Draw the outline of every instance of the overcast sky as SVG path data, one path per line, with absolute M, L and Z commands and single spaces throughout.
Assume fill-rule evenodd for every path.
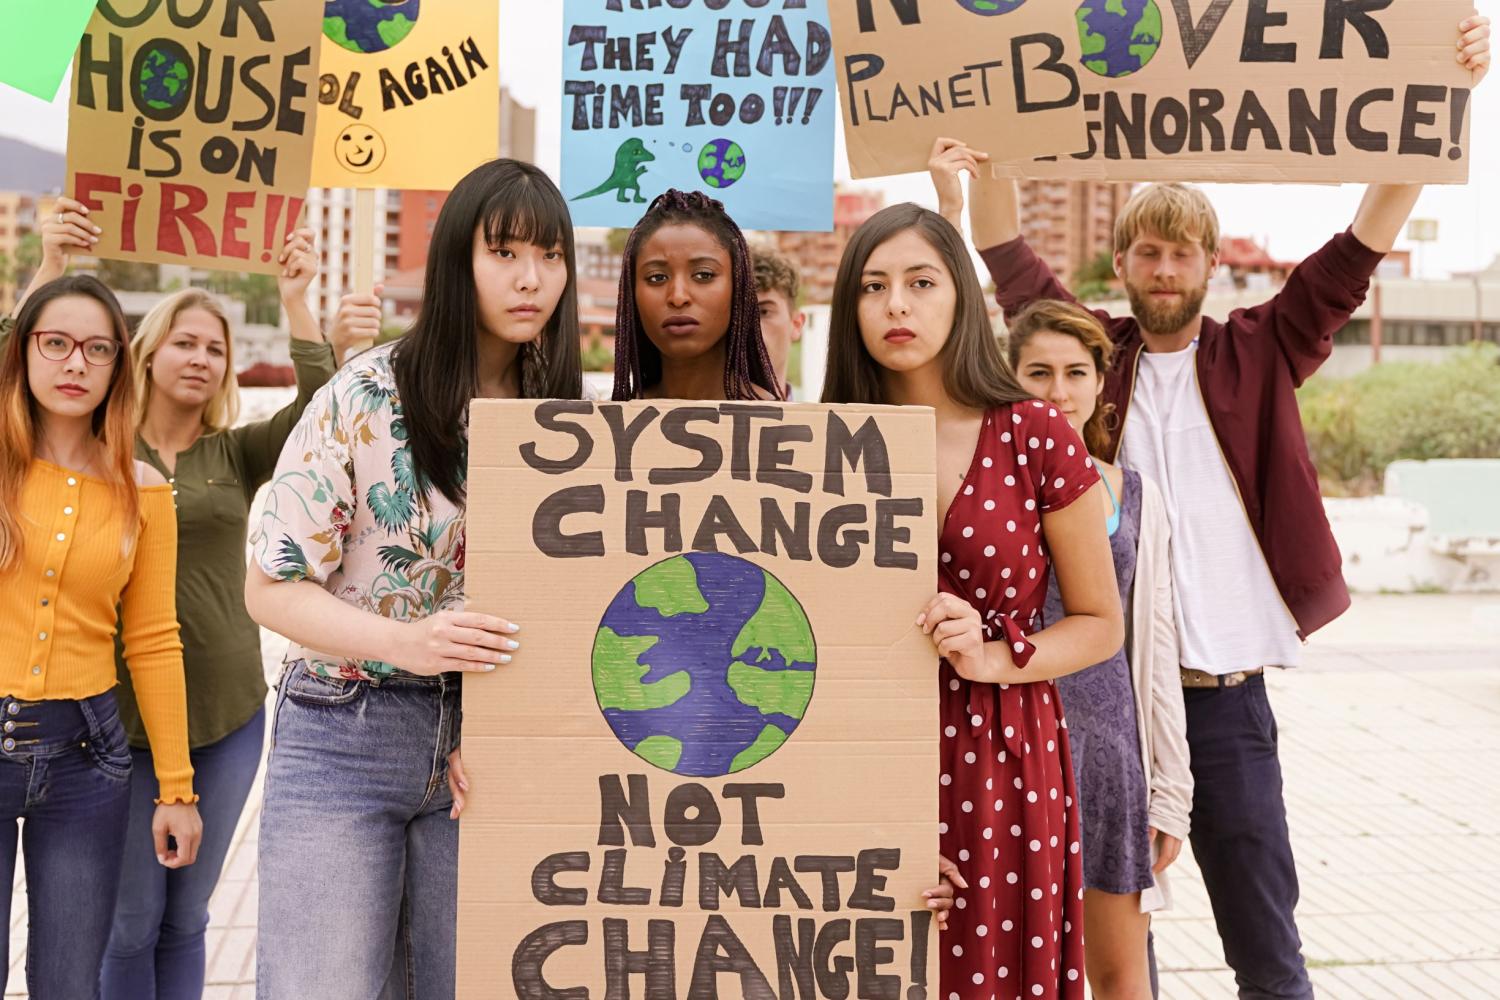
M 1425 191 L 1414 216 L 1439 220 L 1440 242 L 1424 249 L 1424 270 L 1431 275 L 1485 266 L 1500 255 L 1500 73 L 1498 69 L 1478 92 L 1473 109 L 1471 182 L 1466 187 L 1432 186 Z M 1262 185 L 1208 185 L 1227 234 L 1256 237 L 1267 241 L 1274 256 L 1302 258 L 1351 221 L 1363 189 L 1358 186 Z M 502 79 L 520 101 L 539 108 L 538 156 L 541 165 L 556 177 L 560 134 L 562 51 L 561 40 L 562 4 L 559 0 L 502 0 L 500 62 Z M 60 152 L 66 147 L 67 83 L 52 105 L 0 85 L 0 132 Z M 858 184 L 885 189 L 889 201 L 934 202 L 925 175 L 909 175 Z M 1500 22 L 1500 0 L 1477 0 L 1478 10 Z M 848 179 L 840 135 L 836 165 L 841 179 Z

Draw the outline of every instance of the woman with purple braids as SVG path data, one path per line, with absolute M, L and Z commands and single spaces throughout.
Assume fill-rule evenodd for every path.
M 669 190 L 657 198 L 631 233 L 625 248 L 617 310 L 614 399 L 781 400 L 781 391 L 760 332 L 756 285 L 745 238 L 721 203 L 700 192 Z

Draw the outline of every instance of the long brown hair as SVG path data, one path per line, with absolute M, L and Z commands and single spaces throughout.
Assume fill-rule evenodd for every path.
M 617 306 L 613 400 L 624 401 L 640 398 L 642 391 L 659 382 L 662 376 L 662 355 L 644 333 L 635 299 L 636 262 L 644 242 L 665 225 L 682 224 L 697 226 L 714 238 L 730 257 L 732 286 L 731 315 L 726 335 L 725 400 L 754 400 L 763 398 L 758 389 L 774 400 L 783 398 L 760 330 L 757 290 L 750 252 L 742 233 L 720 202 L 701 192 L 670 189 L 656 198 L 631 232 L 624 250 Z
M 1010 322 L 1007 344 L 1011 367 L 1018 370 L 1020 353 L 1037 333 L 1048 332 L 1069 336 L 1078 340 L 1090 355 L 1098 375 L 1104 377 L 1109 370 L 1114 353 L 1114 346 L 1101 322 L 1085 308 L 1076 304 L 1057 300 L 1041 300 L 1031 304 Z M 1102 402 L 1102 394 L 1081 434 L 1091 455 L 1102 456 L 1108 453 L 1115 416 L 1115 405 Z
M 572 220 L 565 200 L 549 177 L 533 164 L 511 159 L 496 159 L 476 167 L 453 188 L 438 215 L 430 242 L 421 307 L 412 325 L 392 350 L 391 360 L 414 469 L 423 491 L 430 485 L 455 505 L 465 503 L 468 447 L 467 413 L 479 390 L 480 304 L 473 263 L 474 236 L 482 225 L 485 243 L 494 251 L 509 241 L 562 248 L 567 272 L 566 286 L 541 335 L 520 349 L 520 397 L 534 399 L 580 399 L 583 394 L 579 331 L 576 253 Z
M 120 347 L 105 400 L 92 413 L 92 432 L 104 449 L 106 467 L 116 489 L 118 506 L 125 516 L 126 542 L 132 541 L 139 527 L 139 506 L 134 477 L 134 446 L 136 412 L 126 320 L 116 298 L 104 284 L 89 275 L 62 277 L 42 286 L 27 298 L 18 315 L 14 331 L 0 354 L 0 570 L 9 570 L 21 556 L 22 536 L 18 514 L 21 492 L 33 457 L 40 423 L 39 405 L 30 389 L 28 377 L 28 346 L 42 311 L 49 303 L 72 295 L 96 300 L 107 312 Z
M 863 273 L 870 256 L 880 245 L 904 232 L 913 230 L 938 252 L 956 283 L 957 297 L 953 326 L 941 353 L 944 389 L 949 397 L 962 405 L 987 410 L 1032 398 L 1020 385 L 1001 351 L 989 319 L 983 291 L 960 233 L 940 215 L 911 203 L 890 206 L 871 217 L 853 235 L 842 257 L 834 289 L 829 335 L 829 356 L 822 400 L 826 403 L 885 403 L 880 366 L 864 347 L 859 328 L 858 306 L 863 287 Z

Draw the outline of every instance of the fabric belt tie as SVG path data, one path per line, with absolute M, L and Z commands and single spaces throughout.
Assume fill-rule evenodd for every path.
M 1021 755 L 1024 749 L 1023 729 L 1024 725 L 1023 698 L 1007 690 L 1009 685 L 979 684 L 960 678 L 965 687 L 966 704 L 970 712 L 970 723 L 976 730 L 991 727 L 998 731 L 996 736 L 1011 754 Z M 1000 632 L 1008 647 L 1013 662 L 1017 668 L 1024 668 L 1035 653 L 1035 647 L 1027 638 L 1018 623 L 1003 614 L 998 614 L 989 621 L 990 628 Z M 998 724 L 994 714 L 997 706 L 999 710 Z

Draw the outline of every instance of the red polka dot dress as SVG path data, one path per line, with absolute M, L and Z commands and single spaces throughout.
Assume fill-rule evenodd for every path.
M 941 666 L 940 849 L 958 866 L 970 888 L 959 893 L 945 933 L 941 935 L 941 996 L 947 1000 L 1080 1000 L 1084 996 L 1082 896 L 1083 874 L 1073 774 L 1062 708 L 1053 682 L 1011 685 L 973 683 L 960 678 L 945 660 Z M 1041 531 L 1041 513 L 1062 509 L 1087 492 L 1100 478 L 1080 438 L 1055 407 L 1027 400 L 987 413 L 969 472 L 945 519 L 940 538 L 941 589 L 969 601 L 983 617 L 986 640 L 1009 642 L 1014 662 L 1023 669 L 1034 649 L 1025 636 L 1039 627 L 1051 568 Z

